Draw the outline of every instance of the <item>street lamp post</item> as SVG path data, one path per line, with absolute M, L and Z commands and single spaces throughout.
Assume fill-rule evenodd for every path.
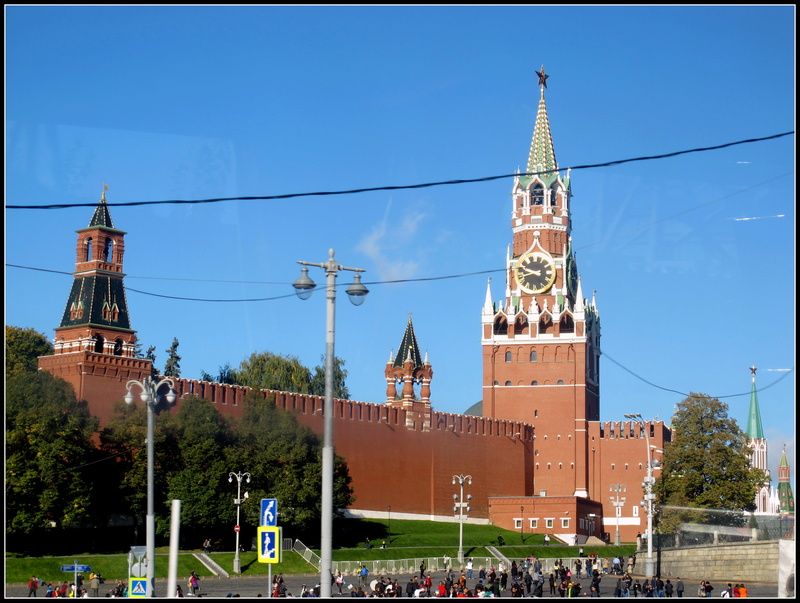
M 462 565 L 464 561 L 463 542 L 463 523 L 464 519 L 472 509 L 468 505 L 473 495 L 468 494 L 465 501 L 464 494 L 464 483 L 471 485 L 472 479 L 470 475 L 454 475 L 451 482 L 454 486 L 457 482 L 460 486 L 460 494 L 453 494 L 454 506 L 454 514 L 457 514 L 459 519 L 459 540 L 458 559 Z
M 391 506 L 387 506 L 388 524 L 388 539 L 390 545 L 391 543 Z
M 137 386 L 141 389 L 140 400 L 147 406 L 147 503 L 146 526 L 146 549 L 147 567 L 146 572 L 147 586 L 147 597 L 154 597 L 155 557 L 154 486 L 154 408 L 159 399 L 158 391 L 164 384 L 169 387 L 168 393 L 164 396 L 169 404 L 173 404 L 177 398 L 177 394 L 173 391 L 174 383 L 169 377 L 158 381 L 151 377 L 146 377 L 143 381 L 129 380 L 126 385 L 127 391 L 124 399 L 127 404 L 131 404 L 135 401 L 131 390 L 133 386 Z
M 626 500 L 626 497 L 620 497 L 620 492 L 626 492 L 626 486 L 623 484 L 611 484 L 610 491 L 612 492 L 616 492 L 615 496 L 610 497 L 611 502 L 615 508 L 616 524 L 615 545 L 620 546 L 620 522 L 621 510 Z
M 655 479 L 653 475 L 654 468 L 651 453 L 651 449 L 649 437 L 649 432 L 640 413 L 624 414 L 624 416 L 640 424 L 644 433 L 647 451 L 647 456 L 646 475 L 643 484 L 645 494 L 643 502 L 647 513 L 647 557 L 645 563 L 645 572 L 647 577 L 653 577 L 655 573 L 655 564 L 653 556 L 653 521 L 654 509 L 653 505 L 655 497 L 653 490 Z
M 246 478 L 246 482 L 250 484 L 250 474 L 247 472 L 239 472 L 237 473 L 229 472 L 229 483 L 232 483 L 233 478 L 237 478 L 237 497 L 233 500 L 237 510 L 235 531 L 236 541 L 236 548 L 234 560 L 234 573 L 241 574 L 240 546 L 239 545 L 240 521 L 240 507 L 242 503 L 241 490 L 241 482 L 243 478 Z M 248 493 L 245 491 L 244 499 L 248 499 Z
M 523 545 L 524 543 L 524 531 L 523 533 L 524 527 L 524 506 L 520 506 L 520 527 L 521 541 Z
M 334 259 L 334 250 L 330 248 L 328 261 L 321 263 L 297 262 L 302 265 L 301 275 L 293 284 L 299 299 L 309 299 L 316 285 L 308 275 L 308 265 L 323 268 L 327 277 L 326 296 L 327 300 L 326 323 L 325 387 L 322 463 L 321 492 L 321 536 L 320 597 L 325 598 L 331 597 L 332 556 L 333 484 L 334 462 L 333 437 L 333 398 L 336 278 L 340 270 L 355 271 L 354 282 L 345 290 L 351 302 L 355 305 L 361 305 L 369 290 L 361 283 L 360 273 L 365 271 L 359 268 L 350 268 L 339 265 Z

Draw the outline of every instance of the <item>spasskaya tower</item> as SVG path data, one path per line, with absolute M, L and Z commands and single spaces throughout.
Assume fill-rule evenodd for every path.
M 490 281 L 482 311 L 483 415 L 492 418 L 523 421 L 534 426 L 534 494 L 588 497 L 588 421 L 599 421 L 599 385 L 600 323 L 594 300 L 584 299 L 571 237 L 571 210 L 572 190 L 569 172 L 561 173 L 557 166 L 545 101 L 546 76 L 543 67 L 539 73 L 540 98 L 526 172 L 515 177 L 511 193 L 512 243 L 507 253 L 504 296 L 500 302 L 493 301 Z

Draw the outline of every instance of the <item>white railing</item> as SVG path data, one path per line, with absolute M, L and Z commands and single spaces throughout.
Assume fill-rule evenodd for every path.
M 292 549 L 303 557 L 304 560 L 315 567 L 319 571 L 321 564 L 321 558 L 299 540 L 295 540 Z

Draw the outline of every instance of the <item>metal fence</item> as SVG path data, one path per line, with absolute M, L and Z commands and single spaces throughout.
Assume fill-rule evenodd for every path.
M 722 545 L 739 542 L 746 542 L 767 541 L 784 539 L 793 539 L 795 526 L 793 516 L 783 515 L 753 515 L 740 517 L 737 523 L 741 525 L 721 525 L 710 523 L 682 523 L 676 533 L 670 534 L 656 534 L 653 544 L 659 548 L 669 548 Z

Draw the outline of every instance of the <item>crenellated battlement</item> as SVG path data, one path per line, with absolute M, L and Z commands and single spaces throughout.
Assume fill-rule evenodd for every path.
M 520 438 L 525 441 L 533 441 L 533 426 L 522 422 L 433 411 L 428 406 L 429 421 L 409 420 L 410 415 L 420 415 L 418 411 L 410 412 L 407 408 L 380 403 L 373 403 L 350 400 L 333 399 L 334 419 L 369 424 L 381 424 L 395 428 L 403 428 L 412 430 L 423 429 L 423 425 L 429 424 L 432 431 L 446 431 L 461 435 L 476 435 L 494 437 Z M 178 378 L 174 379 L 176 392 L 180 398 L 191 395 L 208 400 L 224 413 L 228 407 L 234 415 L 240 415 L 243 402 L 251 387 Z M 324 396 L 269 390 L 260 390 L 261 397 L 272 397 L 279 408 L 302 415 L 323 417 L 324 409 Z

